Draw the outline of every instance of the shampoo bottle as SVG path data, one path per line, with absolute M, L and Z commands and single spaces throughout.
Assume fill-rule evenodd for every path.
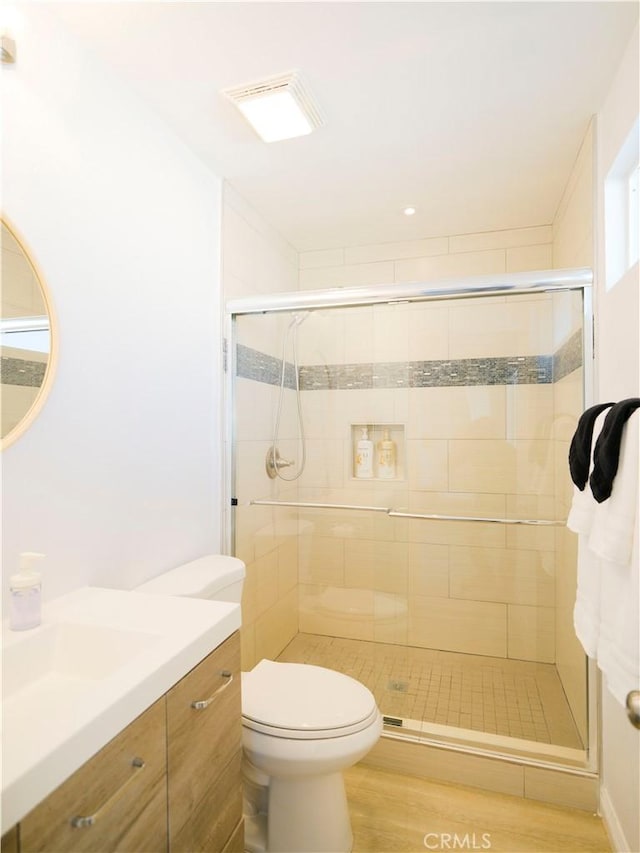
M 378 451 L 377 457 L 378 465 L 378 477 L 382 479 L 391 479 L 396 477 L 396 446 L 394 441 L 390 438 L 389 429 L 385 428 L 383 432 L 383 438 L 378 443 L 377 449 Z
M 373 443 L 368 436 L 368 429 L 366 426 L 361 429 L 361 437 L 356 444 L 355 463 L 355 474 L 356 478 L 373 478 L 373 462 L 374 452 Z
M 38 626 L 41 622 L 41 574 L 32 570 L 32 564 L 37 560 L 43 558 L 44 554 L 33 552 L 25 552 L 20 554 L 20 573 L 10 576 L 10 630 L 27 630 Z

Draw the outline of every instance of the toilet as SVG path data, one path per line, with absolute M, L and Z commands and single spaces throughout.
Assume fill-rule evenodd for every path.
M 245 791 L 245 848 L 248 853 L 349 853 L 353 841 L 342 772 L 363 758 L 377 742 L 382 731 L 382 717 L 371 692 L 357 680 L 332 670 L 307 664 L 283 663 L 264 659 L 250 671 L 242 673 L 243 772 Z M 240 602 L 245 572 L 244 563 L 236 558 L 220 555 L 209 555 L 173 569 L 136 588 L 140 592 Z

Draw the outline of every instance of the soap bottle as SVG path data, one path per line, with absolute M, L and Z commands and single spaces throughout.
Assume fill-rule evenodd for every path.
M 390 438 L 389 429 L 385 428 L 383 431 L 383 437 L 378 443 L 377 447 L 378 477 L 381 479 L 392 479 L 396 477 L 396 443 Z
M 9 626 L 11 630 L 27 630 L 38 626 L 41 622 L 41 574 L 32 569 L 32 564 L 46 555 L 34 552 L 25 552 L 20 554 L 19 573 L 10 576 L 10 613 Z
M 355 477 L 365 479 L 373 477 L 373 465 L 374 451 L 373 442 L 369 439 L 367 426 L 361 428 L 361 437 L 356 444 L 355 463 Z

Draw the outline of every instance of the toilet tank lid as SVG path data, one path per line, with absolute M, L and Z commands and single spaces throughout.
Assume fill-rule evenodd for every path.
M 212 597 L 221 590 L 244 579 L 246 572 L 245 563 L 237 558 L 225 555 L 214 554 L 202 557 L 168 571 L 137 587 L 140 592 L 207 599 Z

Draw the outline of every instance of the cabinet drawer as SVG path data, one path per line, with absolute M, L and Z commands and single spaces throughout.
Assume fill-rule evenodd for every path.
M 84 853 L 89 850 L 98 853 L 140 853 L 145 850 L 160 853 L 167 850 L 166 803 L 166 741 L 165 702 L 164 697 L 153 705 L 110 742 L 25 817 L 20 823 L 20 852 L 25 853 L 39 851 Z M 95 822 L 90 825 L 73 827 L 73 818 L 92 816 Z M 136 766 L 134 759 L 142 760 L 144 767 Z
M 171 853 L 222 850 L 242 817 L 242 795 L 240 773 L 242 742 L 240 686 L 240 652 L 239 635 L 237 631 L 167 693 L 169 838 Z

